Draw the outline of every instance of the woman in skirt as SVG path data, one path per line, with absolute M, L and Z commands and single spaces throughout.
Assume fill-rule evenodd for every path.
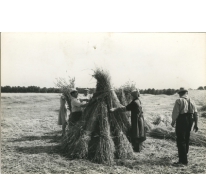
M 62 136 L 64 136 L 67 123 L 68 119 L 68 113 L 69 115 L 68 109 L 67 111 L 68 106 L 66 102 L 66 99 L 64 95 L 62 95 L 60 99 L 60 107 L 58 119 L 58 125 L 62 125 Z
M 146 140 L 145 126 L 141 102 L 139 99 L 140 95 L 140 92 L 137 90 L 135 90 L 131 92 L 131 94 L 133 99 L 131 103 L 126 106 L 118 107 L 120 108 L 114 108 L 110 109 L 110 112 L 113 112 L 118 110 L 123 111 L 131 111 L 131 134 L 131 140 L 134 152 L 140 152 L 142 148 L 142 142 Z

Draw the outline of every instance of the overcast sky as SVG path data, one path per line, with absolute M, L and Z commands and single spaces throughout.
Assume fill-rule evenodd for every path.
M 129 80 L 135 82 L 137 87 L 141 89 L 150 88 L 160 89 L 167 88 L 174 88 L 176 89 L 180 87 L 195 88 L 206 85 L 206 33 L 2 33 L 1 38 L 2 42 L 1 47 L 2 54 L 1 59 L 1 85 L 20 86 L 28 86 L 33 85 L 43 87 L 54 87 L 55 79 L 59 77 L 67 78 L 68 76 L 76 78 L 76 87 L 96 87 L 96 82 L 91 76 L 95 67 L 104 67 L 110 72 L 114 86 L 119 87 Z

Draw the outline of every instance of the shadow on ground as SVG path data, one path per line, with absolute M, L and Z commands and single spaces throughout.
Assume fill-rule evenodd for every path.
M 61 131 L 56 131 L 54 132 L 46 133 L 42 136 L 24 136 L 18 139 L 13 139 L 8 142 L 16 142 L 31 141 L 40 140 L 44 141 L 47 140 L 51 140 L 46 142 L 49 143 L 58 143 L 60 142 L 62 138 L 61 135 Z
M 63 153 L 62 149 L 60 145 L 54 145 L 52 146 L 40 146 L 24 147 L 17 147 L 19 146 L 15 147 L 15 148 L 17 152 L 28 154 L 38 154 L 42 153 L 53 154 L 58 154 L 63 155 Z
M 18 139 L 13 139 L 9 141 L 12 142 L 25 142 L 26 144 L 26 141 L 34 141 L 38 140 L 43 141 L 47 141 L 45 142 L 45 146 L 43 145 L 42 147 L 42 143 L 38 147 L 38 143 L 36 141 L 35 144 L 32 146 L 27 147 L 29 146 L 22 147 L 16 146 L 14 147 L 16 151 L 20 153 L 31 154 L 38 154 L 42 153 L 51 154 L 58 154 L 62 156 L 66 157 L 65 152 L 64 152 L 62 147 L 61 144 L 62 139 L 61 135 L 61 131 L 53 131 L 55 132 L 44 133 L 44 135 L 42 136 L 25 136 Z M 53 145 L 48 145 L 48 143 L 56 143 Z
M 35 143 L 34 146 L 25 146 L 23 147 L 15 146 L 15 150 L 20 153 L 31 154 L 39 154 L 43 153 L 50 154 L 56 154 L 64 157 L 69 160 L 76 159 L 67 157 L 61 145 L 62 138 L 61 135 L 61 131 L 55 131 L 53 132 L 46 133 L 42 136 L 25 136 L 18 139 L 14 139 L 9 142 L 16 142 L 37 141 L 35 140 L 45 141 L 46 139 L 45 145 L 38 146 L 38 143 Z M 152 165 L 166 166 L 171 165 L 171 161 L 170 159 L 166 157 L 161 157 L 163 158 L 149 159 L 141 159 L 127 160 L 115 159 L 115 165 L 119 166 L 123 166 L 128 168 L 131 169 L 139 169 L 139 166 L 148 164 L 149 165 L 151 166 Z M 51 145 L 47 143 L 56 143 L 53 145 Z
M 166 157 L 161 157 L 163 158 L 159 158 L 152 160 L 154 159 L 141 159 L 141 161 L 139 160 L 135 160 L 137 159 L 128 161 L 126 160 L 127 161 L 123 160 L 116 160 L 116 165 L 118 166 L 122 166 L 132 169 L 138 169 L 138 167 L 142 166 L 140 165 L 144 165 L 144 166 L 148 164 L 148 165 L 152 166 L 150 165 L 159 166 L 166 166 L 171 165 L 171 159 L 170 159 Z

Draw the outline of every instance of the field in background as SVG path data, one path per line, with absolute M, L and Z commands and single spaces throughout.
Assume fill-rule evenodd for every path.
M 23 94 L 13 93 L 6 93 L 1 95 L 1 173 L 55 173 L 59 174 L 64 173 L 119 173 L 189 173 L 206 173 L 206 148 L 204 147 L 191 146 L 189 154 L 189 165 L 186 167 L 179 168 L 171 166 L 172 162 L 177 161 L 177 150 L 175 142 L 167 140 L 161 140 L 148 137 L 144 144 L 144 150 L 140 153 L 135 153 L 135 160 L 115 160 L 114 165 L 110 166 L 92 163 L 90 161 L 77 159 L 71 160 L 64 156 L 61 152 L 61 126 L 57 126 L 58 113 L 60 105 L 60 94 L 31 94 L 27 93 Z M 143 105 L 145 120 L 149 122 L 153 122 L 157 116 L 161 116 L 163 120 L 168 121 L 167 127 L 170 127 L 172 109 L 175 101 L 178 97 L 178 95 L 167 96 L 168 95 L 142 95 L 141 100 Z M 189 92 L 191 98 L 193 98 L 200 109 L 206 103 L 206 91 L 201 91 L 193 90 Z M 199 128 L 201 133 L 206 133 L 206 118 L 201 116 L 202 112 L 200 112 Z

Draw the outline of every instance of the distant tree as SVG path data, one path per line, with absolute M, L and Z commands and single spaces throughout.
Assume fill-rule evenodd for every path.
M 45 87 L 43 88 L 41 88 L 40 91 L 42 93 L 47 93 L 47 88 Z
M 171 89 L 167 89 L 166 92 L 167 95 L 171 95 Z
M 155 94 L 158 95 L 159 95 L 161 90 L 155 90 Z
M 175 89 L 171 89 L 171 93 L 173 94 L 170 95 L 174 95 L 176 92 L 176 90 Z
M 55 93 L 60 93 L 61 92 L 60 88 L 55 88 Z
M 201 86 L 197 88 L 199 89 L 197 90 L 203 90 L 205 89 Z
M 4 92 L 11 92 L 11 87 L 9 86 L 4 86 L 6 87 L 1 87 L 1 91 Z
M 24 93 L 27 92 L 27 88 L 23 86 L 22 89 L 23 94 Z
M 144 94 L 144 90 L 142 89 L 140 89 L 140 94 Z
M 163 89 L 162 92 L 162 94 L 166 94 L 166 89 Z
M 153 90 L 149 88 L 148 90 L 148 94 L 151 94 L 151 90 Z
M 206 90 L 206 86 L 204 86 L 205 91 Z
M 155 89 L 153 87 L 150 92 L 151 94 L 155 95 Z
M 47 93 L 54 93 L 55 91 L 55 89 L 53 88 L 47 88 Z
M 148 94 L 148 90 L 146 88 L 144 91 L 144 94 Z

